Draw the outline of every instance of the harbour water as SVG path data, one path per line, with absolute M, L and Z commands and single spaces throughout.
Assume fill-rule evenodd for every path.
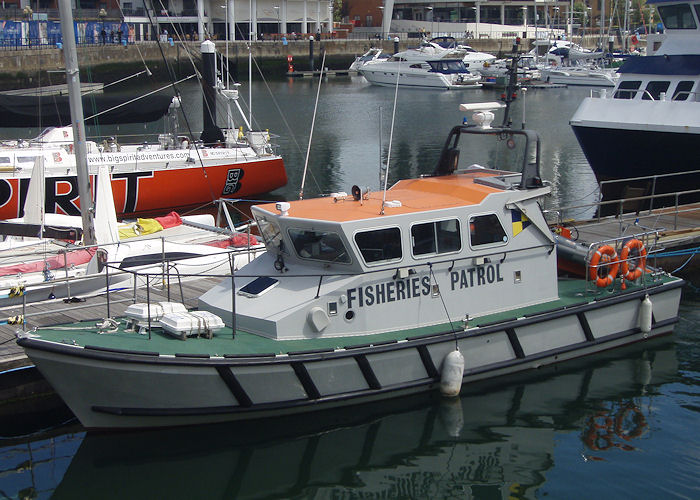
M 0 432 L 0 493 L 9 498 L 479 498 L 700 498 L 700 438 L 695 430 L 700 420 L 700 348 L 696 340 L 700 325 L 700 293 L 691 285 L 685 287 L 679 321 L 674 334 L 664 339 L 480 387 L 474 387 L 452 402 L 433 395 L 310 416 L 219 426 L 110 434 L 88 434 L 59 407 L 32 426 L 7 424 Z M 395 90 L 371 86 L 354 77 L 329 80 L 322 85 L 304 196 L 350 190 L 352 185 L 379 188 L 380 126 L 383 159 L 387 160 Z M 527 126 L 540 132 L 543 142 L 542 176 L 554 184 L 553 204 L 578 204 L 595 199 L 597 183 L 567 123 L 581 99 L 591 91 L 586 88 L 532 89 L 514 104 L 513 117 L 517 127 L 525 114 Z M 401 90 L 398 95 L 390 161 L 390 180 L 432 171 L 449 129 L 463 120 L 458 103 L 498 100 L 497 90 L 475 90 L 456 92 Z M 272 194 L 275 198 L 298 198 L 318 81 L 287 80 L 254 84 L 253 111 L 257 128 L 270 128 L 288 167 L 289 185 Z M 473 146 L 468 162 L 502 166 L 509 152 Z M 195 86 L 184 88 L 185 105 L 193 131 L 202 127 Z M 120 133 L 144 133 L 142 127 L 121 128 Z M 17 137 L 18 131 L 4 129 L 2 137 Z

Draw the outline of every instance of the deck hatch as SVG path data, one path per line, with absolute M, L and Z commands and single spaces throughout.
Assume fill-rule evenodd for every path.
M 268 291 L 279 283 L 277 279 L 264 276 L 257 278 L 241 288 L 237 294 L 253 298 L 258 297 Z

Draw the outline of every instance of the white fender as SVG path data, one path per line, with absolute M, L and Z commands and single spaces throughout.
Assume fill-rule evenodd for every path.
M 639 314 L 639 324 L 640 328 L 643 333 L 648 333 L 651 331 L 652 323 L 652 312 L 653 306 L 648 294 L 647 294 L 642 302 L 641 302 Z
M 441 377 L 440 390 L 443 395 L 450 397 L 458 396 L 461 388 L 464 369 L 464 357 L 458 350 L 454 350 L 447 355 L 443 361 Z

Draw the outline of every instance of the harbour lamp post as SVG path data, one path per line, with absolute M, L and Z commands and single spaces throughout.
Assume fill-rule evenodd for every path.
M 433 8 L 432 6 L 428 6 L 426 7 L 425 7 L 428 12 L 430 12 L 431 22 L 431 39 L 434 35 L 433 34 L 433 23 L 434 17 L 433 12 Z
M 328 2 L 328 12 L 329 18 L 328 16 L 329 22 L 329 31 L 331 34 L 331 38 L 333 38 L 334 29 L 333 10 L 333 4 L 332 0 Z
M 523 18 L 524 30 L 525 36 L 527 39 L 527 6 L 522 6 Z
M 590 23 L 590 34 L 594 33 L 593 32 L 592 28 L 593 24 L 592 7 L 586 7 L 586 12 L 585 10 L 586 16 L 587 18 Z
M 384 40 L 385 38 L 385 34 L 383 29 L 384 23 L 384 6 L 379 6 L 376 8 L 378 8 L 381 14 L 381 19 L 380 23 L 381 31 L 381 39 Z
M 559 29 L 560 25 L 559 14 L 559 8 L 558 6 L 554 6 L 554 17 L 556 24 L 556 29 Z
M 277 31 L 279 35 L 281 32 L 280 12 L 280 7 L 276 5 L 272 8 L 276 11 L 277 23 Z

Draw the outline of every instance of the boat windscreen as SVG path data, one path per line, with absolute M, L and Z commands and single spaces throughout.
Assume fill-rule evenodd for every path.
M 288 232 L 293 244 L 295 250 L 298 256 L 303 259 L 342 263 L 350 263 L 350 258 L 346 248 L 338 234 L 331 232 L 289 228 Z
M 463 73 L 468 71 L 462 60 L 437 60 L 435 61 L 428 61 L 428 63 L 431 67 L 431 71 L 443 73 Z

